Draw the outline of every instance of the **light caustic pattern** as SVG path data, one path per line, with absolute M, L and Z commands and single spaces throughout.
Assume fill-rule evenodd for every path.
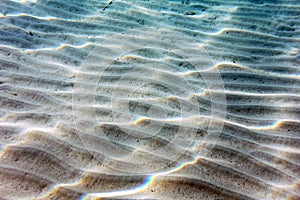
M 298 103 L 300 99 L 299 37 L 300 17 L 299 0 L 270 1 L 234 0 L 229 1 L 215 0 L 170 1 L 166 0 L 137 1 L 133 0 L 119 1 L 76 1 L 72 0 L 56 1 L 19 1 L 1 0 L 0 6 L 0 199 L 56 200 L 125 199 L 266 199 L 291 200 L 300 198 L 299 187 L 299 143 L 300 115 Z
M 108 157 L 107 166 L 114 169 L 135 174 L 139 172 L 143 174 L 163 170 L 169 166 L 186 161 L 194 160 L 196 156 L 200 156 L 200 151 L 194 151 L 196 147 L 209 140 L 212 148 L 223 128 L 223 123 L 226 113 L 226 96 L 222 80 L 217 68 L 208 70 L 213 67 L 213 62 L 200 44 L 173 30 L 155 28 L 143 28 L 123 33 L 106 39 L 104 44 L 95 48 L 85 60 L 78 74 L 74 87 L 73 106 L 76 128 L 85 147 L 91 151 L 101 153 Z M 198 99 L 202 97 L 206 97 L 210 102 L 210 106 L 200 106 Z M 200 138 L 198 132 L 200 128 L 206 128 L 206 134 Z M 89 103 L 91 107 L 88 109 L 82 109 Z M 183 44 L 190 47 L 186 49 L 182 48 Z M 87 123 L 91 118 L 96 120 Z M 216 89 L 219 93 L 213 93 Z M 96 142 L 98 138 L 100 143 Z

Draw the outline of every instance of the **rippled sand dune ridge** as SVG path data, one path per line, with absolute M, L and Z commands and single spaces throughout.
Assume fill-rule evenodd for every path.
M 38 0 L 32 1 L 0 0 L 0 200 L 80 200 L 113 199 L 229 199 L 295 200 L 300 199 L 300 51 L 300 2 L 296 0 L 140 0 L 89 0 L 85 1 L 69 0 Z

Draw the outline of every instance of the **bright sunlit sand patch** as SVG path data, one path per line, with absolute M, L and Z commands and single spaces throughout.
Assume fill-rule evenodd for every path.
M 8 17 L 28 17 L 26 16 L 31 17 L 42 20 L 57 20 L 58 18 L 50 16 L 42 17 L 40 16 L 36 16 L 25 13 L 20 13 L 16 14 L 9 14 L 3 15 L 1 16 Z
M 168 171 L 152 175 L 145 179 L 144 183 L 137 187 L 129 190 L 112 192 L 100 193 L 93 193 L 87 194 L 82 197 L 82 200 L 95 200 L 100 198 L 111 197 L 118 197 L 131 195 L 135 194 L 140 193 L 146 190 L 153 184 L 155 184 L 155 181 L 158 177 L 174 173 L 179 171 L 190 165 L 192 165 L 198 162 L 199 159 L 198 158 L 194 160 L 189 162 L 183 163 L 179 165 L 175 168 Z
M 89 42 L 86 43 L 81 45 L 74 45 L 66 44 L 62 44 L 57 47 L 51 48 L 46 48 L 31 50 L 32 49 L 28 50 L 24 51 L 27 53 L 30 53 L 40 51 L 45 51 L 62 50 L 67 47 L 77 48 L 81 49 L 79 48 L 85 48 L 93 44 Z
M 24 3 L 29 2 L 35 3 L 39 1 L 37 0 L 10 0 L 13 1 L 20 3 Z
M 100 198 L 111 197 L 116 197 L 132 195 L 143 191 L 147 189 L 147 188 L 151 183 L 153 181 L 151 175 L 150 177 L 146 178 L 144 182 L 144 183 L 139 186 L 135 188 L 129 189 L 131 190 L 126 190 L 111 192 L 97 193 L 93 193 L 87 194 L 81 197 L 81 200 L 95 200 Z

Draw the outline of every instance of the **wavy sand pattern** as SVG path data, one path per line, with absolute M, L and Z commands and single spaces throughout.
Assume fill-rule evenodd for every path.
M 296 0 L 191 0 L 187 1 L 165 0 L 154 0 L 140 1 L 130 0 L 96 1 L 54 0 L 18 1 L 0 0 L 0 93 L 1 97 L 0 122 L 0 200 L 29 199 L 85 200 L 96 199 L 194 199 L 300 199 L 300 108 L 298 103 L 300 99 L 300 52 L 300 2 Z

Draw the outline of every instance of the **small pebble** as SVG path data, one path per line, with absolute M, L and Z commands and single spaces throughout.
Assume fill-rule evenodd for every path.
M 185 15 L 195 15 L 196 13 L 191 11 L 189 11 L 185 13 L 187 14 Z

